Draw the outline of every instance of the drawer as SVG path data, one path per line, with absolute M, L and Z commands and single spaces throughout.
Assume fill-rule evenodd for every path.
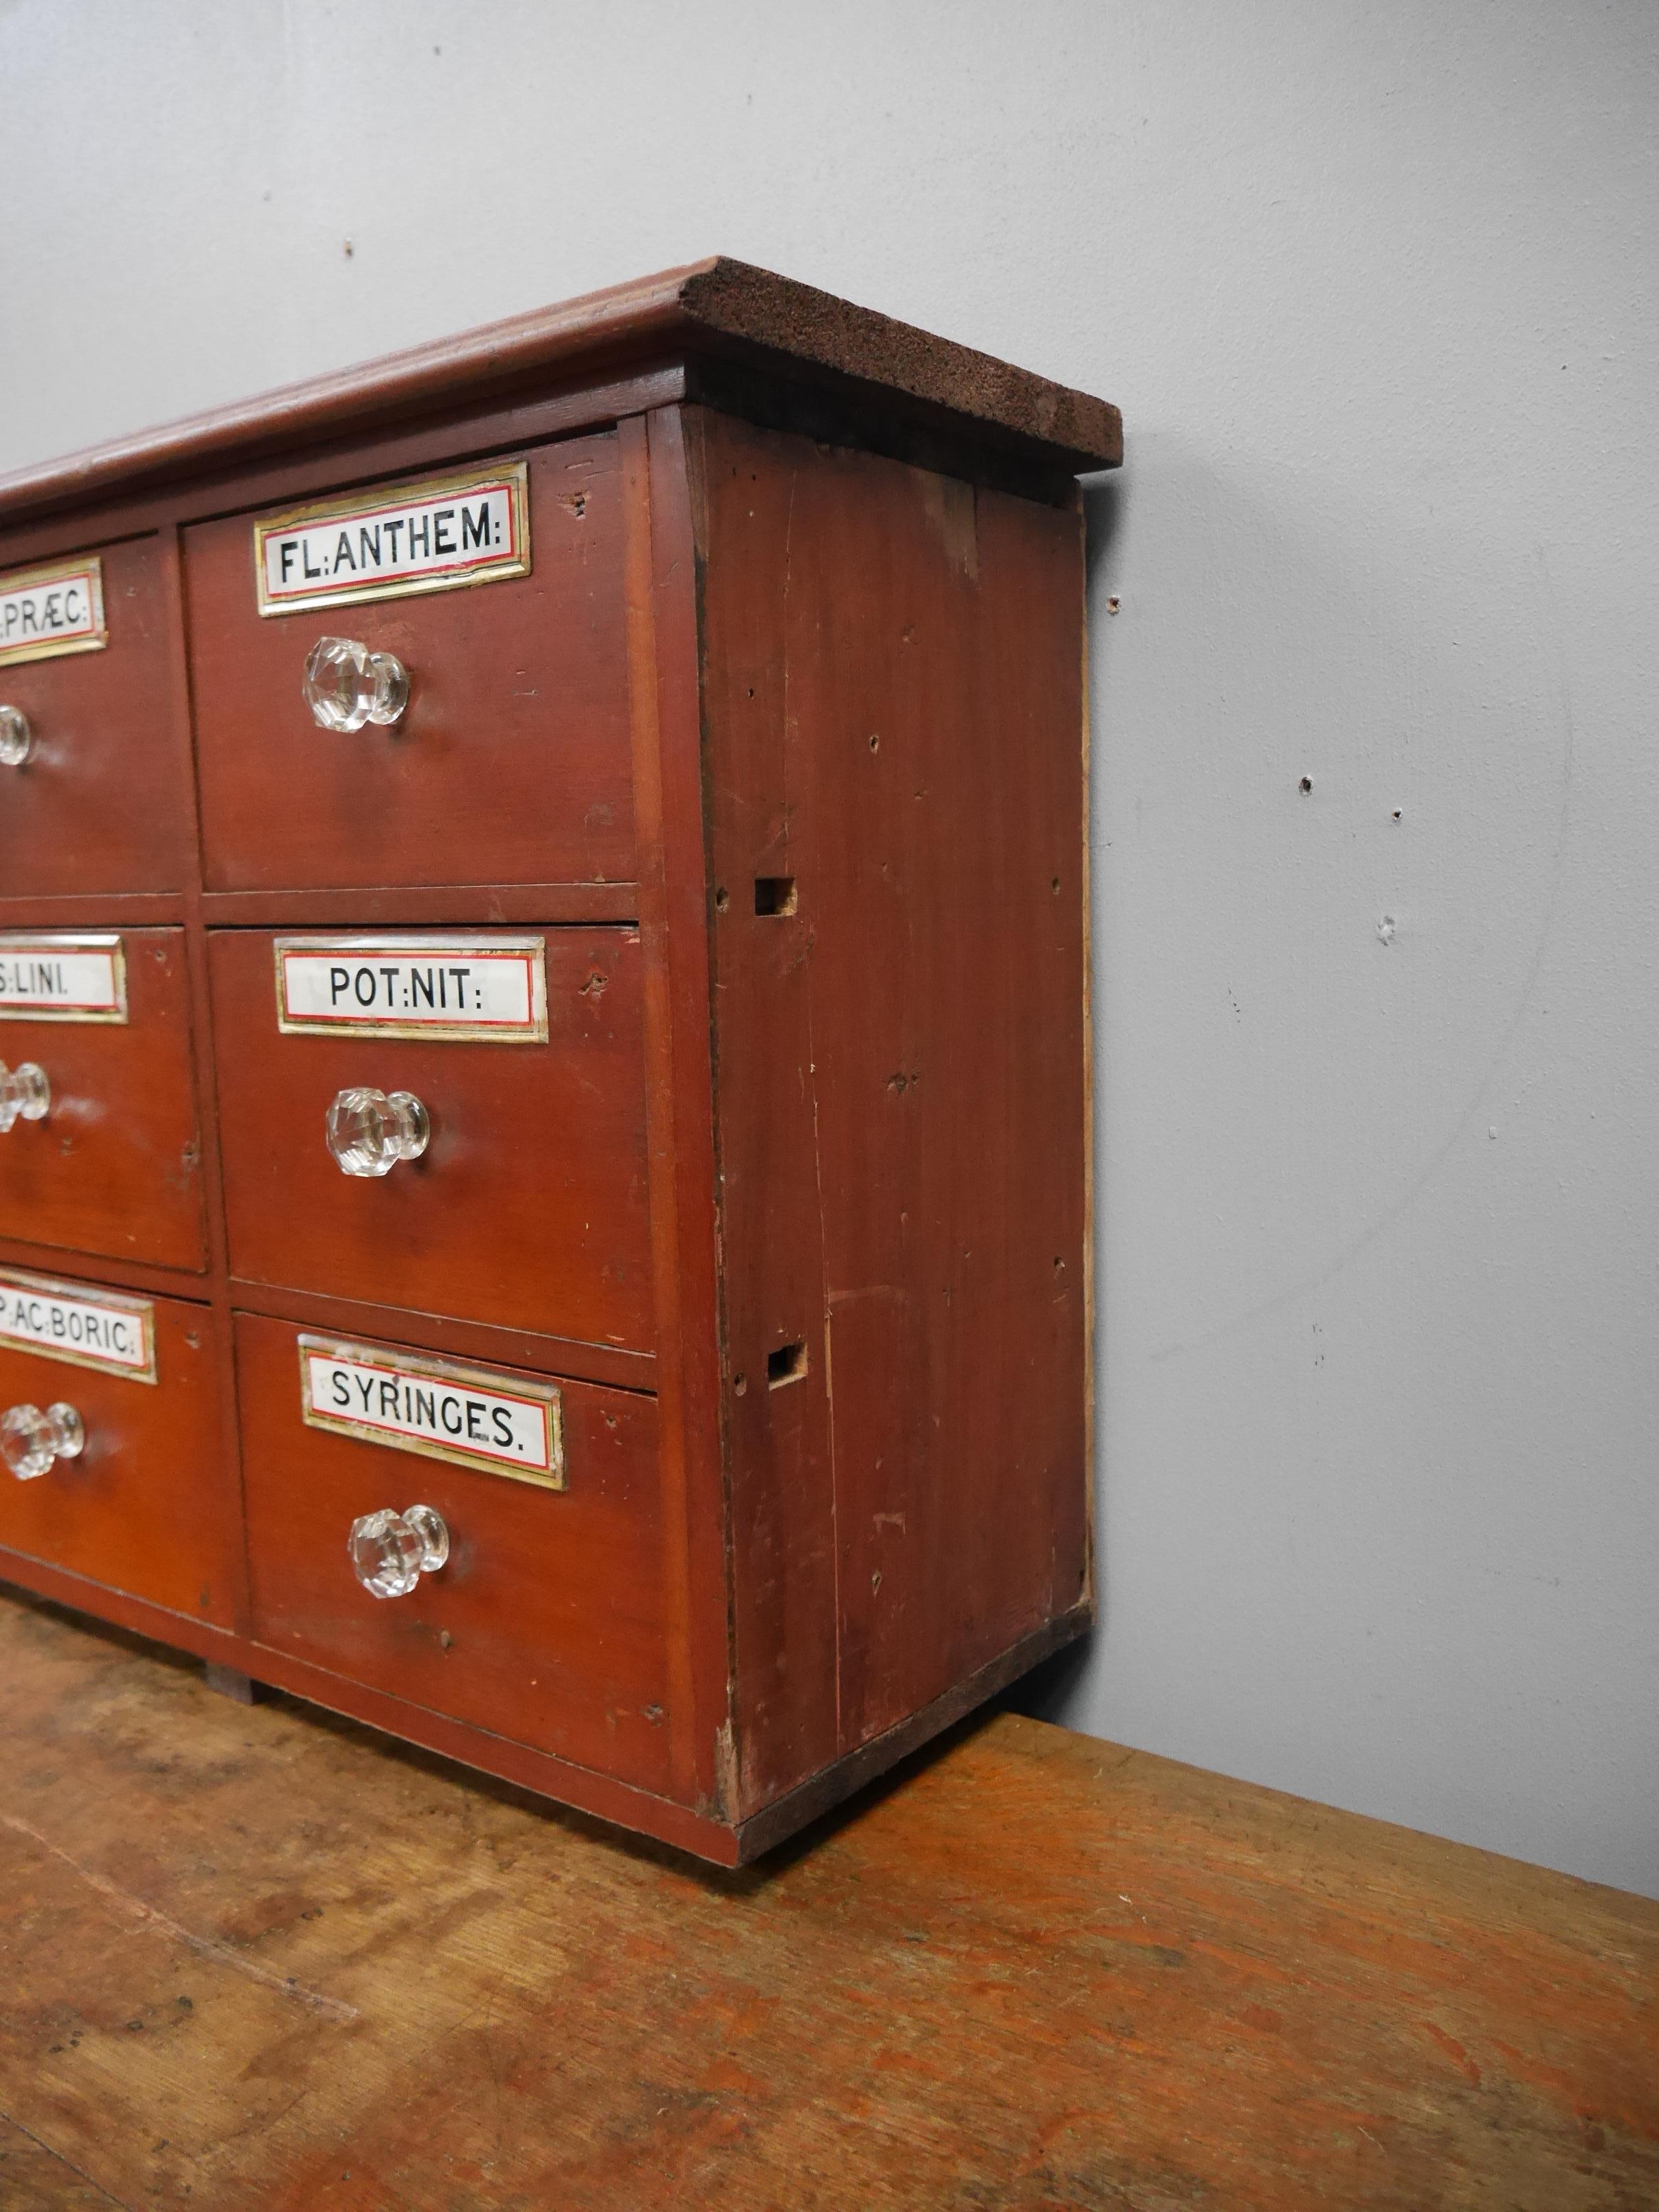
M 0 1137 L 0 1237 L 199 1272 L 205 1265 L 199 1145 L 194 1097 L 185 936 L 179 928 L 145 928 L 94 933 L 13 932 L 0 934 L 0 1060 L 42 1070 L 50 1094 L 44 1115 L 20 1112 Z
M 0 573 L 0 702 L 20 712 L 27 724 L 27 755 L 0 764 L 0 885 L 9 896 L 169 891 L 181 887 L 191 823 L 180 742 L 173 726 L 173 698 L 167 646 L 167 617 L 156 544 L 148 538 L 106 547 L 75 561 L 46 564 L 51 571 L 80 571 L 63 588 L 86 593 L 85 570 L 95 562 L 106 641 L 99 649 L 57 651 L 43 659 L 7 657 L 34 649 L 6 629 L 6 611 L 40 595 L 26 580 L 35 570 Z
M 231 1273 L 236 1278 L 643 1351 L 653 1344 L 646 1153 L 642 1030 L 643 959 L 636 931 L 567 927 L 496 939 L 477 932 L 287 940 L 262 931 L 216 931 L 210 938 L 222 1148 Z M 545 1040 L 485 1042 L 447 1033 L 357 1034 L 377 1018 L 355 1001 L 360 979 L 372 998 L 381 973 L 451 975 L 485 944 L 544 945 Z M 325 1128 L 331 1101 L 353 1088 L 413 1095 L 425 1109 L 430 1130 L 425 1151 L 375 1177 L 345 1175 L 330 1152 Z M 278 1028 L 276 957 L 295 943 L 333 948 L 321 957 L 349 977 L 342 1028 L 287 1034 Z
M 254 1638 L 357 1682 L 650 1789 L 665 1787 L 668 1723 L 655 1400 L 639 1395 L 434 1360 L 383 1343 L 309 1336 L 281 1321 L 241 1315 L 235 1322 Z M 483 1439 L 514 1425 L 492 1415 L 520 1393 L 557 1399 L 564 1489 L 438 1457 L 363 1419 L 387 1419 L 380 1386 L 392 1394 L 392 1414 L 446 1449 L 463 1449 L 469 1425 Z M 358 1583 L 347 1548 L 354 1521 L 386 1509 L 401 1514 L 416 1502 L 436 1510 L 449 1537 L 447 1563 L 401 1595 L 378 1598 Z M 301 1379 L 308 1370 L 313 1414 L 361 1424 L 361 1433 L 307 1424 Z
M 172 1299 L 140 1299 L 97 1285 L 0 1270 L 0 1415 L 19 1406 L 46 1410 L 65 1403 L 77 1413 L 84 1439 L 77 1455 L 55 1456 L 37 1477 L 18 1479 L 9 1464 L 0 1465 L 0 1546 L 186 1615 L 231 1626 L 240 1540 L 234 1472 L 223 1463 L 213 1318 L 207 1308 Z
M 453 588 L 261 615 L 256 601 L 254 526 L 269 515 L 217 519 L 185 532 L 191 665 L 206 885 L 216 890 L 631 880 L 635 874 L 623 578 L 622 514 L 617 440 L 609 433 L 539 449 L 526 456 L 531 573 Z M 324 636 L 344 636 L 398 659 L 410 676 L 409 702 L 396 723 L 344 732 L 319 728 L 301 693 L 307 656 Z M 356 518 L 373 512 L 398 488 L 369 487 L 355 501 Z M 434 479 L 422 477 L 405 487 L 410 503 Z

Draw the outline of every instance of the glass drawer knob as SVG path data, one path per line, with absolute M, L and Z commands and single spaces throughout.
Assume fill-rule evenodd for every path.
M 37 1121 L 46 1116 L 51 1103 L 50 1082 L 43 1069 L 34 1062 L 24 1062 L 11 1069 L 0 1061 L 0 1134 L 9 1132 L 19 1118 Z
M 314 645 L 305 664 L 302 692 L 316 722 L 325 729 L 352 732 L 367 724 L 390 725 L 400 717 L 409 700 L 409 673 L 394 653 L 372 651 L 360 641 L 324 636 Z
M 8 704 L 0 704 L 0 764 L 17 766 L 27 759 L 33 746 L 33 732 L 27 717 L 19 709 Z
M 80 1455 L 85 1443 L 85 1429 L 80 1415 L 74 1407 L 61 1401 L 43 1410 L 30 1403 L 10 1407 L 0 1419 L 0 1452 L 13 1474 L 21 1481 L 46 1475 L 58 1459 L 73 1459 Z
M 410 1091 L 399 1091 L 388 1094 L 378 1089 L 355 1087 L 339 1091 L 327 1111 L 326 1134 L 329 1150 L 343 1173 L 356 1177 L 383 1177 L 398 1160 L 416 1158 L 426 1151 L 430 1132 L 429 1116 L 421 1100 Z
M 422 1575 L 438 1571 L 448 1560 L 450 1542 L 447 1524 L 436 1510 L 418 1503 L 400 1514 L 385 1508 L 355 1520 L 347 1542 L 349 1556 L 358 1581 L 373 1595 L 382 1599 L 406 1595 L 415 1589 Z

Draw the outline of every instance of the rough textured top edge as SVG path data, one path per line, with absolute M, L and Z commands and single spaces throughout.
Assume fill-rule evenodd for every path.
M 682 307 L 690 318 L 723 336 L 890 390 L 982 425 L 1043 446 L 1076 469 L 1109 467 L 1121 462 L 1122 447 L 1120 411 L 1109 404 L 907 323 L 747 264 L 720 258 L 687 272 L 681 285 Z
M 520 384 L 538 374 L 576 374 L 588 362 L 629 362 L 714 344 L 787 361 L 795 373 L 850 378 L 957 418 L 962 426 L 1031 444 L 1073 471 L 1117 465 L 1121 457 L 1121 417 L 1110 404 L 886 316 L 742 262 L 716 257 L 319 377 L 0 477 L 0 523 L 136 492 L 172 476 L 190 476 L 270 456 L 306 441 Z

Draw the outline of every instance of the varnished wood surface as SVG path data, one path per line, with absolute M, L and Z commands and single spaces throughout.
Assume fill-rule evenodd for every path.
M 0 2201 L 9 2212 L 639 2212 L 708 2203 L 738 2212 L 1297 2212 L 1355 2206 L 1377 2212 L 1644 2212 L 1659 2200 L 1659 1905 L 1004 1715 L 978 1727 L 766 1868 L 720 1876 L 283 1701 L 248 1709 L 212 1696 L 193 1668 L 20 1597 L 0 1596 L 0 1702 L 9 1753 L 0 1810 Z
M 272 936 L 260 931 L 214 931 L 209 939 L 230 1268 L 238 1278 L 391 1306 L 401 1304 L 506 1328 L 647 1352 L 653 1340 L 641 1024 L 644 963 L 637 933 L 623 929 L 545 928 L 548 1040 L 537 1044 L 278 1031 Z M 413 1091 L 426 1105 L 432 1128 L 426 1152 L 377 1179 L 343 1176 L 325 1145 L 326 1111 L 339 1090 L 356 1085 Z
M 202 1304 L 160 1297 L 154 1301 L 155 1382 L 47 1358 L 9 1343 L 0 1348 L 0 1407 L 67 1401 L 81 1413 L 86 1433 L 82 1454 L 24 1483 L 5 1474 L 0 1487 L 0 1546 L 222 1628 L 232 1626 L 241 1555 L 234 1474 L 218 1454 L 220 1362 L 212 1310 Z
M 0 769 L 0 888 L 9 899 L 177 892 L 185 874 L 187 793 L 168 742 L 170 699 L 167 618 L 154 538 L 93 548 L 100 553 L 107 643 L 100 649 L 0 666 L 0 700 L 27 714 L 33 746 L 25 763 Z M 0 567 L 11 568 L 9 547 Z
M 96 1274 L 97 1255 L 170 1268 L 201 1271 L 206 1264 L 200 1131 L 192 1094 L 192 1024 L 186 944 L 182 930 L 168 927 L 122 931 L 129 1013 L 124 1024 L 9 1018 L 0 1024 L 0 1055 L 13 1064 L 33 1061 L 43 1067 L 52 1089 L 49 1111 L 39 1121 L 17 1121 L 0 1141 L 0 1236 L 62 1249 L 71 1272 Z
M 666 1687 L 659 1591 L 656 1401 L 568 1381 L 560 1384 L 567 1487 L 558 1491 L 304 1425 L 298 1400 L 296 1332 L 278 1320 L 240 1315 L 235 1328 L 244 1425 L 244 1485 L 254 1636 L 258 1641 L 359 1683 L 655 1792 L 664 1791 L 677 1723 Z M 346 1553 L 348 1534 L 357 1516 L 421 1501 L 439 1510 L 450 1533 L 450 1556 L 443 1570 L 393 1602 L 377 1599 L 358 1585 Z M 491 1370 L 511 1389 L 514 1371 Z
M 704 655 L 720 1230 L 724 1262 L 739 1801 L 746 1811 L 891 1728 L 1037 1627 L 1090 1601 L 1085 1419 L 1085 1088 L 1080 656 L 1084 544 L 1076 514 L 698 410 L 688 410 L 705 532 Z M 793 1380 L 769 1372 L 788 1346 L 802 1347 Z
M 211 894 L 359 884 L 410 888 L 493 882 L 629 880 L 635 874 L 627 682 L 622 611 L 622 521 L 615 435 L 563 440 L 527 453 L 531 574 L 480 586 L 260 616 L 254 601 L 247 513 L 193 526 L 185 534 L 191 667 L 202 818 L 204 883 Z M 400 658 L 410 675 L 409 704 L 394 726 L 343 733 L 319 728 L 301 696 L 305 659 L 319 636 L 356 637 Z M 339 484 L 346 491 L 363 479 L 361 461 L 342 460 Z
M 889 410 L 909 408 L 1075 469 L 1117 465 L 1122 456 L 1121 415 L 1112 404 L 811 287 L 726 257 L 714 257 L 297 385 L 0 477 L 0 520 L 12 521 L 79 500 L 117 498 L 164 479 L 266 460 L 294 447 L 421 416 L 447 402 L 503 399 L 526 386 L 620 367 L 649 367 L 713 349 L 854 391 L 868 387 Z
M 145 1240 L 140 1205 L 103 1245 L 20 1191 L 3 1249 L 36 1268 L 206 1298 L 221 1369 L 222 1436 L 203 1511 L 261 1553 L 257 1626 L 238 1541 L 233 1602 L 210 1613 L 125 1591 L 110 1564 L 13 1554 L 21 1580 L 195 1651 L 728 1863 L 764 1850 L 1081 1627 L 1087 1615 L 1077 943 L 1079 547 L 1069 469 L 1117 459 L 1115 410 L 766 273 L 718 261 L 133 441 L 0 488 L 9 562 L 144 530 L 167 635 L 163 717 L 173 757 L 149 812 L 176 801 L 182 873 L 8 899 L 11 921 L 166 922 L 187 963 L 194 1112 L 179 1158 L 206 1198 L 188 1251 Z M 654 1432 L 562 1568 L 618 1622 L 618 1654 L 544 1581 L 539 1517 L 494 1497 L 476 1519 L 492 1571 L 520 1577 L 461 1623 L 477 1668 L 434 1660 L 420 1607 L 389 1608 L 372 1650 L 332 1613 L 339 1485 L 312 1441 L 284 1457 L 295 1382 L 254 1354 L 299 1326 L 564 1375 L 574 1389 L 657 1392 Z M 250 516 L 351 485 L 420 475 L 488 452 L 527 457 L 535 555 L 528 579 L 262 622 L 252 605 Z M 628 955 L 550 980 L 553 1040 L 510 1054 L 455 1042 L 277 1036 L 268 930 L 485 925 L 543 925 L 566 951 L 627 939 Z M 398 729 L 325 735 L 306 720 L 297 674 L 313 631 L 350 629 L 406 659 L 415 688 Z M 428 1154 L 373 1187 L 342 1180 L 321 1143 L 326 1101 L 348 1081 L 416 1089 L 434 1114 Z M 543 1726 L 537 1653 L 568 1645 L 595 1670 Z M 693 387 L 735 409 L 715 469 L 693 483 Z M 763 921 L 751 877 L 799 874 L 799 908 Z M 7 1157 L 41 1166 L 24 1133 Z

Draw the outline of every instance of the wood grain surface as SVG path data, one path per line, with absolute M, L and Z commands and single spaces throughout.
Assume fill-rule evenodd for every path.
M 234 1277 L 635 1351 L 652 1349 L 654 1330 L 647 1179 L 641 1004 L 645 964 L 635 931 L 545 927 L 548 1041 L 537 1044 L 278 1031 L 272 936 L 262 931 L 213 931 L 209 938 L 229 1264 Z M 345 1176 L 326 1147 L 327 1109 L 339 1090 L 357 1085 L 413 1091 L 426 1105 L 432 1128 L 426 1152 L 377 1179 Z
M 237 1365 L 244 1422 L 244 1492 L 254 1635 L 258 1641 L 330 1670 L 346 1685 L 358 1682 L 654 1791 L 665 1790 L 676 1715 L 667 1692 L 661 1606 L 656 1401 L 645 1395 L 561 1382 L 567 1488 L 560 1492 L 303 1424 L 295 1329 L 273 1318 L 237 1316 Z M 381 1601 L 358 1586 L 347 1556 L 347 1535 L 357 1516 L 421 1501 L 438 1510 L 450 1531 L 451 1553 L 444 1569 L 394 1602 Z M 518 1370 L 489 1369 L 510 1390 Z
M 168 739 L 173 702 L 168 663 L 168 627 L 155 540 L 149 538 L 99 547 L 108 642 L 102 649 L 0 666 L 0 700 L 27 714 L 34 744 L 24 764 L 3 769 L 3 805 L 0 806 L 0 886 L 9 897 L 176 891 L 185 878 L 188 838 L 188 791 Z
M 532 573 L 455 590 L 260 617 L 252 584 L 252 518 L 245 514 L 196 525 L 185 536 L 205 887 L 217 892 L 374 884 L 431 887 L 460 881 L 626 880 L 635 873 L 616 438 L 611 434 L 562 441 L 528 454 Z M 305 659 L 320 636 L 356 637 L 400 658 L 410 675 L 410 702 L 394 726 L 343 733 L 319 728 L 301 696 Z M 340 485 L 349 489 L 357 471 L 343 460 Z
M 1291 2212 L 1350 2205 L 1378 2211 L 1644 2212 L 1659 2201 L 1659 1905 L 1005 1715 L 964 1732 L 766 1867 L 723 1876 L 282 1700 L 249 1709 L 212 1697 L 189 1664 L 15 1595 L 0 1599 L 0 1702 L 9 1753 L 0 1808 L 0 2201 L 9 2212 L 637 2212 L 714 2203 L 735 2212 L 1009 2207 L 1015 2212 Z
M 183 931 L 169 927 L 122 931 L 129 1018 L 123 1024 L 12 1019 L 0 1023 L 0 1054 L 13 1065 L 33 1060 L 44 1069 L 51 1086 L 50 1110 L 35 1123 L 19 1119 L 0 1141 L 0 1236 L 20 1242 L 198 1272 L 206 1266 L 201 1139 L 192 1089 L 192 1024 L 186 943 Z
M 0 1410 L 19 1403 L 70 1402 L 82 1415 L 87 1437 L 81 1455 L 27 1482 L 0 1473 L 0 1547 L 142 1598 L 175 1613 L 226 1627 L 233 1626 L 242 1552 L 234 1469 L 219 1454 L 221 1361 L 213 1313 L 205 1304 L 159 1297 L 153 1302 L 156 1378 L 154 1383 L 67 1362 L 9 1343 L 0 1349 Z
M 880 410 L 947 424 L 1068 470 L 1117 466 L 1122 459 L 1121 416 L 1110 404 L 812 288 L 726 257 L 715 257 L 521 315 L 0 477 L 0 520 L 10 525 L 79 501 L 131 497 L 156 484 L 258 464 L 350 434 L 379 434 L 459 401 L 477 407 L 623 368 L 646 373 L 712 350 L 872 402 Z
M 1085 1627 L 1091 1607 L 1086 1522 L 1079 641 L 1083 555 L 1071 471 L 1121 458 L 1120 420 L 1106 404 L 746 264 L 715 259 L 166 429 L 0 483 L 7 567 L 88 544 L 106 546 L 111 649 L 20 673 L 41 744 L 18 781 L 27 836 L 0 845 L 0 919 L 17 927 L 120 927 L 143 966 L 131 1027 L 42 1038 L 54 1110 L 0 1146 L 0 1257 L 155 1296 L 199 1293 L 219 1374 L 217 1434 L 193 1433 L 185 1480 L 228 1571 L 189 1600 L 125 1568 L 128 1523 L 109 1514 L 64 1542 L 43 1498 L 9 1559 L 19 1581 L 143 1632 L 727 1865 L 765 1851 Z M 369 1447 L 294 1433 L 294 1328 L 561 1375 L 581 1405 L 615 1398 L 599 1483 L 561 1506 L 444 1475 L 466 1523 L 440 1627 L 420 1602 L 364 1613 L 341 1567 L 344 1504 L 410 1502 Z M 252 567 L 254 519 L 437 476 L 487 456 L 525 460 L 532 565 L 528 576 L 261 617 Z M 546 931 L 550 1036 L 538 1046 L 277 1032 L 270 932 L 504 926 Z M 413 688 L 394 728 L 320 732 L 301 698 L 301 669 L 317 635 L 348 632 L 400 656 Z M 433 1120 L 427 1152 L 381 1182 L 342 1178 L 323 1143 L 330 1098 L 355 1084 L 416 1091 Z
M 691 447 L 704 520 L 703 642 L 718 1137 L 741 1804 L 750 1810 L 890 1729 L 1042 1625 L 1088 1604 L 1083 919 L 1082 533 L 1076 514 L 691 409 Z

